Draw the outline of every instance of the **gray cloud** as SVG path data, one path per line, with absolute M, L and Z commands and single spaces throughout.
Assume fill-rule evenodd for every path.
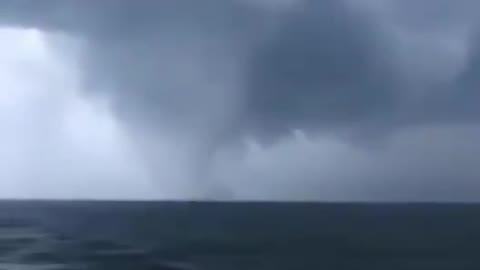
M 389 54 L 392 53 L 388 38 L 380 27 L 376 27 L 375 22 L 347 8 L 338 1 L 306 1 L 301 11 L 294 11 L 287 15 L 277 32 L 252 55 L 249 83 L 249 116 L 257 128 L 288 130 L 295 128 L 309 129 L 319 127 L 329 127 L 339 125 L 350 125 L 355 122 L 372 121 L 384 121 L 392 118 L 401 100 L 395 69 Z
M 324 130 L 339 127 L 351 127 L 360 132 L 370 131 L 372 127 L 389 129 L 412 125 L 419 125 L 435 123 L 477 122 L 478 109 L 475 105 L 479 98 L 475 80 L 479 49 L 473 37 L 477 35 L 477 18 L 471 12 L 478 3 L 470 1 L 450 2 L 419 1 L 415 2 L 397 1 L 372 2 L 372 6 L 349 5 L 341 1 L 306 1 L 303 9 L 288 16 L 274 37 L 263 45 L 253 56 L 249 104 L 252 122 L 258 127 L 285 130 L 296 128 Z
M 478 126 L 462 125 L 448 126 L 425 126 L 417 128 L 407 128 L 395 133 L 384 147 L 371 149 L 352 144 L 335 136 L 320 136 L 310 139 L 300 136 L 284 138 L 278 143 L 267 147 L 255 144 L 249 147 L 248 154 L 242 158 L 224 156 L 218 160 L 216 175 L 219 179 L 226 179 L 239 198 L 257 200 L 281 200 L 285 199 L 307 201 L 470 201 L 478 201 L 479 186 L 478 181 L 479 169 L 477 165 L 480 149 L 476 143 L 480 130 Z
M 465 0 L 458 3 L 423 1 L 414 2 L 388 1 L 383 2 L 367 1 L 363 6 L 347 1 L 291 1 L 290 8 L 281 12 L 276 5 L 255 5 L 247 1 L 208 1 L 200 3 L 195 1 L 110 1 L 94 2 L 49 0 L 41 3 L 25 0 L 4 2 L 1 14 L 6 22 L 57 29 L 80 35 L 86 39 L 85 68 L 87 79 L 105 87 L 91 87 L 110 92 L 119 107 L 118 111 L 133 122 L 146 121 L 145 125 L 202 126 L 216 126 L 223 131 L 226 126 L 235 132 L 246 133 L 257 130 L 261 133 L 285 132 L 294 128 L 311 129 L 355 125 L 360 122 L 370 126 L 447 120 L 458 114 L 468 118 L 464 101 L 472 100 L 475 94 L 467 84 L 475 70 L 475 61 L 469 60 L 463 64 L 462 56 L 475 60 L 477 48 L 470 38 L 476 30 L 475 16 L 470 12 L 477 3 Z
M 282 5 L 273 1 L 211 0 L 132 1 L 124 0 L 89 1 L 73 0 L 16 0 L 0 2 L 0 20 L 3 24 L 42 28 L 51 31 L 62 31 L 84 40 L 81 62 L 87 93 L 105 95 L 110 98 L 117 116 L 130 129 L 130 134 L 143 150 L 146 161 L 154 169 L 158 161 L 157 137 L 165 138 L 186 153 L 177 157 L 184 160 L 194 178 L 210 178 L 211 162 L 221 149 L 248 136 L 267 142 L 275 141 L 297 128 L 315 136 L 326 134 L 368 142 L 391 144 L 397 133 L 426 126 L 478 125 L 480 95 L 476 88 L 480 57 L 478 41 L 478 20 L 474 11 L 479 4 L 472 0 L 451 1 L 441 0 L 402 1 L 398 0 L 381 1 L 315 0 L 282 1 Z M 423 178 L 423 172 L 412 178 Z

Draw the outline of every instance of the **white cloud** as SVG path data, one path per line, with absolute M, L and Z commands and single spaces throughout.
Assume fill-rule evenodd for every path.
M 104 198 L 139 198 L 155 196 L 146 173 L 139 164 L 135 164 L 134 152 L 129 147 L 128 139 L 108 109 L 108 103 L 101 100 L 84 97 L 80 88 L 78 69 L 75 65 L 75 47 L 68 46 L 69 52 L 59 50 L 60 47 L 52 47 L 50 42 L 54 40 L 74 44 L 70 37 L 44 33 L 31 29 L 0 28 L 0 119 L 0 180 L 0 197 Z

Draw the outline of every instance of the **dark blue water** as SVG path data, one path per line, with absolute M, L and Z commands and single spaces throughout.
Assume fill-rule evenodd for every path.
M 1 201 L 0 206 L 0 269 L 241 269 L 393 269 L 480 269 L 480 205 L 456 204 L 318 204 L 296 203 L 209 203 L 121 202 L 11 201 Z

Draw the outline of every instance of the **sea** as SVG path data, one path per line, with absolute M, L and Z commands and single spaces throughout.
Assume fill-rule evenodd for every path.
M 193 202 L 132 202 L 110 201 L 30 201 L 13 200 L 0 202 L 0 269 L 102 269 L 163 270 L 184 269 L 255 270 L 312 269 L 327 270 L 346 269 L 369 270 L 373 269 L 390 270 L 402 269 L 441 270 L 480 269 L 480 204 L 404 204 L 343 203 Z

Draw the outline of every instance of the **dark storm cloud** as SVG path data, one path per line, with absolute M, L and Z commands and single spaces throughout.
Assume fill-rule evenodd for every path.
M 469 11 L 475 2 L 465 0 L 455 4 L 445 1 L 420 1 L 414 2 L 384 1 L 390 20 L 383 20 L 380 12 L 368 12 L 347 1 L 296 1 L 292 8 L 284 12 L 274 12 L 275 4 L 265 9 L 246 1 L 225 0 L 193 1 L 136 1 L 116 0 L 96 1 L 54 0 L 40 1 L 3 1 L 0 9 L 4 22 L 57 29 L 81 35 L 88 40 L 84 63 L 88 81 L 106 85 L 102 90 L 111 92 L 120 114 L 131 122 L 145 122 L 144 125 L 205 126 L 220 133 L 235 134 L 253 133 L 274 136 L 294 128 L 313 129 L 340 127 L 384 127 L 421 122 L 475 119 L 477 94 L 472 85 L 476 85 L 477 49 L 472 49 L 472 57 L 465 71 L 444 85 L 428 84 L 429 88 L 444 89 L 416 97 L 409 88 L 424 87 L 406 80 L 403 68 L 415 73 L 416 66 L 401 67 L 396 61 L 399 57 L 394 30 L 398 28 L 411 35 L 433 32 L 452 31 L 463 25 L 473 26 L 474 16 Z M 415 58 L 416 48 L 412 46 L 408 57 Z
M 187 163 L 191 163 L 193 178 L 205 178 L 214 155 L 225 141 L 237 140 L 244 135 L 253 135 L 257 139 L 273 141 L 295 129 L 373 141 L 408 130 L 426 126 L 434 130 L 438 126 L 478 124 L 480 94 L 478 90 L 480 65 L 480 29 L 476 12 L 480 4 L 473 0 L 383 0 L 291 0 L 291 5 L 279 5 L 286 1 L 264 0 L 105 0 L 101 1 L 73 0 L 0 0 L 0 23 L 65 32 L 84 41 L 81 62 L 86 92 L 109 96 L 116 114 L 129 128 L 151 166 L 155 169 L 158 158 L 157 137 L 173 137 L 175 149 L 188 149 Z M 434 166 L 443 162 L 433 162 L 427 171 L 422 169 L 410 170 L 408 146 L 413 142 L 423 145 L 423 136 L 403 139 L 398 160 L 395 151 L 387 160 L 392 167 L 416 172 L 411 175 L 377 173 L 383 158 L 371 158 L 370 153 L 362 154 L 357 163 L 372 159 L 367 168 L 346 177 L 356 178 L 366 170 L 370 178 L 380 179 L 386 175 L 402 186 L 401 178 L 411 178 L 414 187 L 418 187 L 428 179 L 438 179 Z M 348 148 L 340 159 L 347 160 L 351 153 Z M 429 160 L 431 156 L 422 156 L 418 164 Z M 288 160 L 283 166 L 297 162 Z M 388 182 L 386 190 L 395 186 Z M 281 154 L 289 157 L 289 150 Z M 321 174 L 315 171 L 311 178 Z M 439 135 L 432 131 L 428 136 Z
M 391 45 L 380 27 L 375 26 L 375 22 L 347 8 L 339 1 L 307 1 L 301 10 L 287 15 L 275 35 L 253 53 L 250 65 L 248 112 L 252 124 L 257 128 L 271 130 L 289 130 L 293 128 L 307 129 L 325 126 L 347 125 L 360 121 L 383 121 L 392 117 L 400 99 L 395 73 L 395 68 L 391 62 Z
M 384 1 L 383 5 L 388 6 L 386 14 L 391 24 L 404 33 L 404 39 L 413 44 L 417 39 L 419 46 L 412 46 L 404 58 L 419 58 L 415 65 L 407 66 L 411 73 L 417 73 L 413 83 L 423 95 L 410 97 L 410 104 L 401 109 L 405 110 L 403 122 L 420 124 L 439 123 L 465 123 L 478 122 L 478 108 L 475 104 L 480 100 L 479 94 L 475 89 L 478 84 L 477 76 L 480 65 L 480 45 L 479 47 L 480 22 L 474 11 L 480 7 L 479 2 L 470 0 L 454 1 L 443 0 L 437 1 L 426 0 L 414 1 Z M 426 76 L 418 66 L 424 65 L 418 61 L 430 64 L 431 76 Z M 422 85 L 422 81 L 428 80 L 430 82 Z M 438 59 L 444 58 L 443 62 Z
M 478 18 L 472 12 L 479 4 L 474 1 L 427 1 L 389 1 L 371 2 L 375 5 L 385 5 L 380 9 L 355 9 L 344 1 L 306 1 L 303 9 L 284 19 L 282 26 L 273 37 L 253 53 L 249 86 L 249 124 L 272 131 L 299 128 L 315 130 L 320 128 L 351 127 L 369 136 L 389 129 L 412 125 L 419 125 L 478 122 L 479 108 L 476 104 L 480 101 L 478 73 L 480 69 L 480 44 L 474 39 L 479 33 Z M 462 64 L 444 43 L 458 39 L 459 51 L 464 50 L 467 58 Z M 402 43 L 408 44 L 405 50 Z

